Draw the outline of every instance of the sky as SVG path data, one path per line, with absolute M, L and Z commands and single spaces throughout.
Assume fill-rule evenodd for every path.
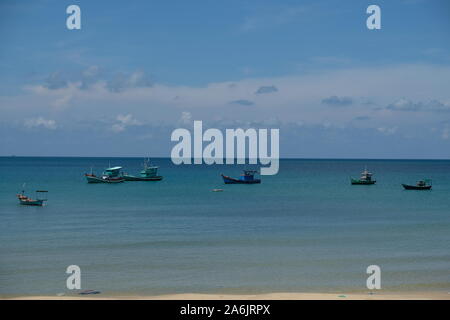
M 445 0 L 265 1 L 226 0 L 208 1 L 130 1 L 0 0 L 0 156 L 131 156 L 168 157 L 175 143 L 170 141 L 171 132 L 177 128 L 191 129 L 194 120 L 202 120 L 204 128 L 232 129 L 239 128 L 276 128 L 280 130 L 280 157 L 319 158 L 450 159 L 450 2 Z M 381 9 L 381 30 L 370 30 L 366 27 L 367 7 L 376 3 Z M 68 30 L 66 8 L 74 3 L 81 8 L 81 30 Z

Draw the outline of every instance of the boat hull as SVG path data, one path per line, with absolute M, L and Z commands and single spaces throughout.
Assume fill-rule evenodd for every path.
M 124 181 L 159 181 L 163 179 L 163 177 L 162 176 L 146 177 L 139 177 L 127 175 L 125 175 L 122 177 L 126 180 Z
M 19 199 L 21 205 L 38 206 L 43 206 L 43 204 L 45 200 L 29 200 Z
M 351 179 L 351 184 L 354 185 L 373 185 L 377 182 L 375 180 L 367 181 Z
M 222 174 L 222 178 L 223 178 L 225 184 L 257 184 L 261 183 L 261 181 L 260 179 L 246 180 L 241 180 L 229 177 Z
M 85 176 L 87 180 L 88 183 L 120 183 L 125 181 L 126 180 L 122 177 L 114 178 L 108 178 L 98 177 L 94 175 L 86 174 Z
M 405 190 L 431 190 L 432 186 L 431 185 L 427 186 L 417 186 L 402 184 L 402 186 L 403 186 Z

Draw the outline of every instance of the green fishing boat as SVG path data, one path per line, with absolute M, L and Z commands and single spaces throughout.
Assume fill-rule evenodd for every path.
M 361 177 L 358 179 L 351 178 L 351 184 L 354 185 L 372 185 L 376 183 L 376 180 L 373 180 L 372 177 L 373 174 L 371 173 L 366 169 L 361 173 Z
M 86 178 L 88 183 L 120 183 L 125 181 L 120 170 L 123 168 L 121 167 L 112 167 L 105 169 L 105 170 L 102 175 L 103 176 L 96 176 L 91 169 L 91 173 L 85 175 Z
M 158 176 L 157 173 L 159 167 L 151 165 L 149 159 L 148 159 L 144 161 L 144 167 L 139 176 L 135 176 L 127 174 L 124 174 L 123 177 L 126 181 L 159 181 L 163 179 L 163 177 L 162 176 Z

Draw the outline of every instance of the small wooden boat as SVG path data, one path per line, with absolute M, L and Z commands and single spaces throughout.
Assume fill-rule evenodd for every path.
M 417 182 L 416 185 L 412 185 L 402 184 L 405 190 L 431 190 L 432 186 L 431 180 L 427 179 L 425 179 Z
M 366 169 L 361 173 L 361 175 L 360 179 L 357 179 L 351 178 L 351 184 L 354 185 L 372 185 L 376 183 L 376 180 L 373 180 L 372 177 L 373 174 L 371 173 Z
M 17 194 L 17 198 L 19 199 L 19 203 L 22 205 L 37 206 L 43 206 L 44 202 L 48 200 L 46 199 L 40 198 L 38 195 L 38 194 L 43 193 L 47 193 L 48 191 L 41 190 L 37 190 L 36 193 L 36 199 L 32 199 L 27 196 L 24 195 L 24 189 L 21 194 Z
M 150 163 L 148 159 L 144 162 L 144 169 L 140 172 L 140 176 L 136 176 L 125 174 L 123 176 L 126 182 L 127 181 L 159 181 L 163 179 L 163 177 L 157 175 L 158 166 L 154 166 L 150 165 Z
M 225 184 L 257 184 L 261 183 L 261 179 L 255 179 L 254 176 L 257 172 L 258 171 L 250 170 L 244 170 L 244 173 L 237 179 L 221 174 Z
M 120 183 L 125 181 L 125 180 L 120 171 L 123 167 L 113 167 L 105 169 L 105 170 L 102 175 L 103 176 L 97 176 L 91 172 L 90 174 L 85 174 L 88 183 Z

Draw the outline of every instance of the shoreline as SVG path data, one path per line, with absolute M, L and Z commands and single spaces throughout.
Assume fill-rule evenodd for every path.
M 8 297 L 4 296 L 0 296 L 1 300 L 450 300 L 450 292 L 425 292 L 403 293 L 379 293 L 375 292 L 371 293 L 352 293 L 348 294 L 344 293 L 293 293 L 280 292 L 276 293 L 252 294 L 214 294 L 192 293 L 171 294 L 159 295 L 101 295 L 103 294 L 84 296 L 79 295 L 57 296 L 36 296 L 14 296 Z

